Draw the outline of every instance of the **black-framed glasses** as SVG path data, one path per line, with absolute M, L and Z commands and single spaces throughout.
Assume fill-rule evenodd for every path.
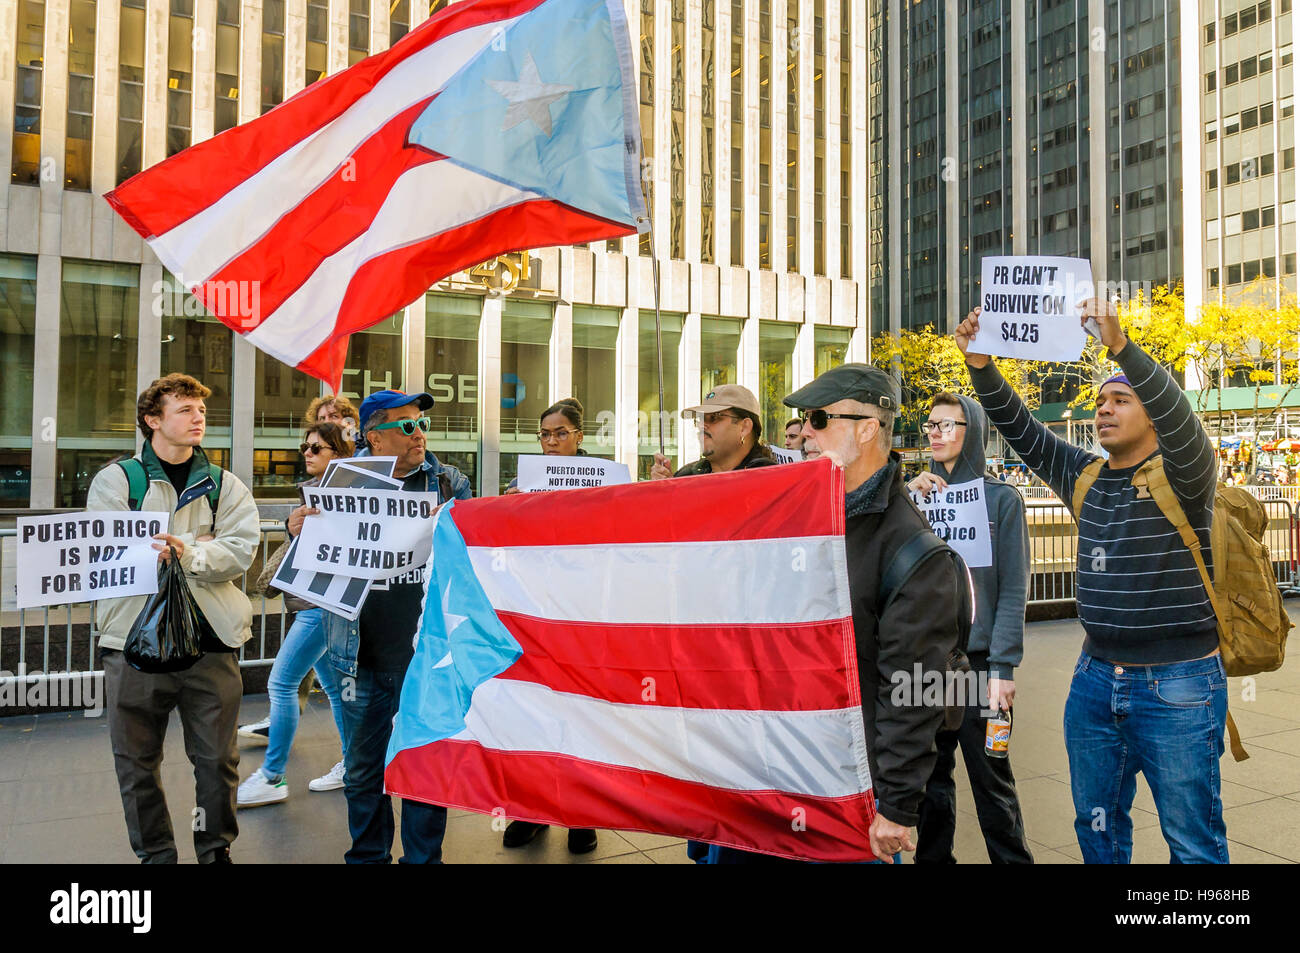
M 920 428 L 923 433 L 929 435 L 937 428 L 944 435 L 949 435 L 953 433 L 958 426 L 967 426 L 967 422 L 955 420 L 954 418 L 944 418 L 937 421 L 928 420 L 924 421 L 920 424 Z
M 805 412 L 801 417 L 802 422 L 811 425 L 813 429 L 818 431 L 826 429 L 830 419 L 848 419 L 853 420 L 880 419 L 872 415 L 852 414 L 832 414 L 820 409 Z
M 583 431 L 575 429 L 576 430 L 561 430 L 553 431 L 541 430 L 537 432 L 537 436 L 540 442 L 545 442 L 549 440 L 561 441 L 573 434 L 581 433 Z
M 405 436 L 413 436 L 417 427 L 423 432 L 428 433 L 431 427 L 431 420 L 426 416 L 421 416 L 413 419 L 409 418 L 385 423 L 370 428 L 374 431 L 389 429 L 400 429 Z
M 300 446 L 300 451 L 304 456 L 310 454 L 315 455 L 331 449 L 328 445 L 317 443 L 302 443 Z

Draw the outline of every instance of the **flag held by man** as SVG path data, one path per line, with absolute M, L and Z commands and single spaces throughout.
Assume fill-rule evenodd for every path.
M 629 34 L 621 0 L 466 0 L 442 11 L 387 50 L 318 82 L 258 119 L 191 147 L 130 179 L 105 198 L 209 310 L 261 350 L 339 389 L 349 335 L 381 321 L 451 273 L 509 251 L 619 237 L 646 227 L 640 180 L 640 137 Z
M 868 829 L 874 812 L 846 576 L 842 472 L 828 462 L 623 486 L 458 502 L 439 511 L 425 605 L 389 748 L 385 787 L 400 797 L 536 822 L 670 834 L 793 858 L 832 861 L 870 860 Z

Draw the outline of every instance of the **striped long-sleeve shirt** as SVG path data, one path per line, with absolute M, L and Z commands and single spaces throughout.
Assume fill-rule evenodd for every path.
M 1213 609 L 1192 556 L 1150 495 L 1140 498 L 1131 481 L 1138 466 L 1116 469 L 1105 465 L 1078 512 L 1077 597 L 1079 616 L 1086 632 L 1085 651 L 1100 658 L 1120 662 L 1152 664 L 1200 658 L 1218 647 Z M 1155 427 L 1164 469 L 1187 517 L 1201 540 L 1206 563 L 1212 573 L 1209 540 L 1216 475 L 1213 446 L 1178 385 L 1151 357 L 1130 341 L 1116 358 Z M 977 395 L 992 422 L 1029 467 L 1069 505 L 1080 473 L 1096 456 L 1057 437 L 1032 416 L 991 361 L 984 369 L 969 368 Z

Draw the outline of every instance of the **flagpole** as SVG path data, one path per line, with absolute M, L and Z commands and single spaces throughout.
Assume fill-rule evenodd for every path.
M 662 333 L 660 303 L 660 271 L 657 253 L 657 246 L 653 224 L 653 211 L 650 199 L 650 191 L 646 187 L 646 177 L 643 173 L 641 183 L 647 211 L 648 235 L 651 248 L 653 292 L 655 317 L 658 390 L 658 410 L 659 454 L 665 457 L 664 426 L 665 421 L 662 346 Z

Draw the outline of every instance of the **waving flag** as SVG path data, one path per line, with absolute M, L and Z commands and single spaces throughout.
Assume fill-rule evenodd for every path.
M 842 473 L 824 462 L 625 486 L 463 501 L 442 509 L 434 529 L 434 558 L 414 656 L 406 678 L 388 753 L 386 789 L 405 798 L 557 825 L 650 831 L 796 858 L 835 861 L 870 859 L 868 828 L 874 814 L 846 576 Z
M 130 179 L 105 197 L 207 309 L 261 350 L 338 388 L 350 333 L 367 328 L 405 306 L 446 275 L 505 252 L 546 245 L 580 243 L 634 233 L 646 214 L 640 188 L 640 135 L 629 36 L 621 0 L 465 0 L 440 12 L 389 49 L 315 84 L 262 117 L 192 147 Z

